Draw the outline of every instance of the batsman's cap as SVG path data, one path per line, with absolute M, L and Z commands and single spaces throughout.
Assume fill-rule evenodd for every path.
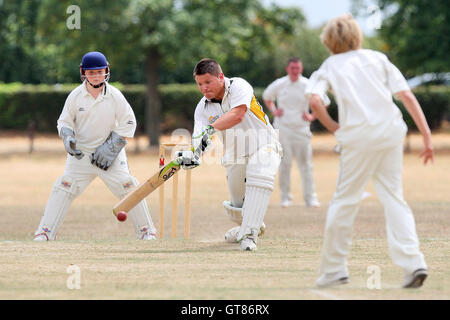
M 84 70 L 93 70 L 106 68 L 109 66 L 106 58 L 101 52 L 93 51 L 94 52 L 89 52 L 84 55 L 81 62 L 80 67 Z

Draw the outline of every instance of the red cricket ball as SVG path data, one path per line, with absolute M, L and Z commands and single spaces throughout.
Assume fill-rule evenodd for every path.
M 126 220 L 127 218 L 127 213 L 124 211 L 120 211 L 119 213 L 118 211 L 117 218 L 118 220 L 122 222 Z

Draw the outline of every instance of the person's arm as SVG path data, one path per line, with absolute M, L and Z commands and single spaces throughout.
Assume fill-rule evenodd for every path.
M 282 79 L 278 79 L 271 83 L 264 91 L 262 97 L 265 104 L 274 117 L 281 117 L 283 114 L 283 110 L 282 108 L 278 108 L 275 104 L 280 87 L 283 83 Z
M 424 149 L 419 156 L 424 158 L 424 165 L 430 160 L 433 164 L 434 160 L 434 153 L 433 146 L 431 140 L 431 131 L 428 125 L 425 117 L 419 103 L 416 98 L 412 91 L 408 90 L 405 90 L 395 93 L 402 102 L 408 112 L 411 116 L 415 124 L 419 130 L 423 137 Z
M 267 107 L 272 114 L 273 116 L 277 117 L 281 117 L 283 114 L 283 109 L 277 108 L 272 100 L 264 100 L 264 102 Z
M 327 110 L 331 102 L 326 93 L 329 89 L 329 85 L 327 80 L 326 69 L 327 71 L 326 62 L 320 67 L 321 68 L 313 73 L 307 83 L 305 90 L 305 95 L 308 100 L 309 98 L 309 105 L 312 112 L 310 113 L 307 111 L 303 113 L 302 117 L 305 121 L 309 121 L 311 122 L 317 119 L 330 131 L 333 133 L 339 128 L 339 124 L 330 117 Z
M 212 124 L 210 125 L 216 130 L 225 130 L 231 128 L 240 123 L 243 119 L 247 110 L 247 106 L 245 105 L 240 105 L 238 106 L 233 108 L 218 119 Z
M 339 124 L 331 118 L 322 100 L 318 94 L 312 94 L 309 103 L 315 117 L 321 122 L 323 126 L 333 133 L 337 130 L 339 129 Z
M 304 111 L 302 115 L 302 119 L 309 122 L 312 122 L 317 119 L 316 115 L 313 113 L 309 113 L 308 111 Z
M 61 129 L 63 128 L 67 128 L 73 131 L 75 131 L 75 111 L 74 113 L 76 102 L 75 104 L 74 98 L 75 94 L 72 92 L 67 98 L 64 105 L 63 109 L 57 121 L 57 126 L 58 134 L 62 137 L 61 133 Z
M 122 93 L 119 92 L 115 93 L 116 109 L 116 127 L 112 130 L 125 139 L 129 138 L 131 140 L 134 136 L 137 127 L 137 123 L 134 112 L 132 108 Z

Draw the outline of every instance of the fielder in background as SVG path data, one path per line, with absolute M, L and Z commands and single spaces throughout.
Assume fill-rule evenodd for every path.
M 35 233 L 34 240 L 39 241 L 55 240 L 57 232 L 73 200 L 82 193 L 85 189 L 96 177 L 100 177 L 116 197 L 123 198 L 134 186 L 138 185 L 138 181 L 130 174 L 125 150 L 126 138 L 132 138 L 136 128 L 136 119 L 131 107 L 120 91 L 108 83 L 110 75 L 110 69 L 106 58 L 101 52 L 89 52 L 83 56 L 80 69 L 82 84 L 73 90 L 67 98 L 62 112 L 57 122 L 57 128 L 68 154 L 63 175 L 56 180 L 52 190 L 39 226 Z M 156 230 L 154 226 L 145 199 L 129 212 L 133 221 L 137 238 L 147 240 L 155 239 Z
M 281 192 L 281 206 L 286 207 L 290 206 L 292 202 L 292 196 L 290 192 L 290 175 L 291 171 L 292 157 L 295 157 L 301 175 L 302 183 L 303 197 L 307 207 L 319 207 L 320 205 L 316 195 L 313 174 L 312 154 L 310 122 L 316 119 L 309 112 L 309 106 L 307 98 L 305 96 L 305 91 L 308 79 L 302 76 L 303 66 L 301 61 L 296 58 L 290 58 L 286 67 L 287 75 L 274 81 L 267 87 L 263 93 L 263 98 L 266 105 L 274 116 L 274 128 L 279 129 L 279 137 L 283 150 L 283 158 L 280 165 L 278 178 Z
M 341 146 L 339 173 L 336 190 L 328 208 L 320 266 L 320 276 L 317 281 L 319 288 L 348 282 L 349 277 L 347 263 L 351 242 L 353 225 L 365 187 L 371 179 L 376 193 L 383 205 L 386 222 L 387 238 L 391 257 L 394 263 L 402 268 L 404 272 L 403 288 L 419 288 L 427 276 L 427 266 L 420 250 L 413 214 L 403 197 L 402 180 L 403 142 L 407 128 L 400 111 L 393 101 L 393 94 L 401 100 L 423 137 L 424 149 L 420 155 L 425 164 L 429 161 L 433 162 L 434 156 L 430 130 L 420 106 L 402 74 L 382 53 L 361 48 L 362 32 L 357 22 L 349 14 L 332 19 L 325 27 L 321 35 L 321 40 L 332 54 L 310 78 L 306 93 L 310 98 L 310 104 L 314 114 L 327 129 L 333 133 Z M 324 105 L 327 100 L 326 91 L 332 89 L 338 107 L 339 123 L 335 122 L 329 115 Z
M 281 146 L 277 139 L 276 133 L 255 97 L 252 86 L 242 78 L 229 78 L 225 77 L 220 66 L 215 60 L 206 58 L 198 62 L 194 70 L 194 77 L 199 89 L 204 96 L 197 105 L 194 116 L 195 120 L 192 143 L 195 150 L 201 143 L 203 152 L 212 144 L 211 137 L 216 131 L 224 144 L 224 153 L 221 164 L 226 168 L 228 187 L 231 199 L 223 203 L 226 214 L 235 222 L 240 226 L 231 229 L 225 235 L 225 239 L 230 242 L 239 242 L 241 250 L 256 250 L 258 237 L 264 230 L 264 219 L 273 189 L 275 176 L 279 166 L 282 151 Z M 201 161 L 200 157 L 191 151 L 185 151 L 180 154 L 183 158 L 183 168 L 188 169 L 198 166 Z

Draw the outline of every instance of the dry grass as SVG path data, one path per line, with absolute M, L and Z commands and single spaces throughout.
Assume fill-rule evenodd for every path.
M 48 146 L 48 150 L 39 145 L 38 152 L 32 155 L 10 152 L 20 148 L 25 139 L 14 141 L 14 145 L 5 146 L 9 140 L 0 141 L 4 152 L 0 159 L 0 169 L 3 175 L 0 187 L 1 210 L 0 239 L 0 299 L 450 299 L 450 201 L 448 197 L 450 154 L 439 151 L 434 165 L 425 167 L 417 158 L 417 152 L 404 156 L 404 190 L 406 199 L 414 211 L 421 247 L 430 269 L 430 276 L 421 290 L 401 290 L 402 271 L 392 264 L 388 254 L 382 208 L 375 196 L 363 201 L 355 224 L 353 245 L 349 262 L 351 281 L 349 285 L 334 289 L 318 290 L 314 287 L 317 271 L 327 204 L 334 190 L 337 175 L 338 157 L 333 153 L 317 152 L 314 159 L 317 190 L 322 207 L 318 209 L 308 209 L 302 204 L 299 172 L 295 167 L 292 173 L 294 205 L 286 209 L 280 209 L 278 188 L 274 191 L 265 221 L 268 227 L 267 234 L 261 237 L 257 252 L 240 252 L 235 244 L 227 244 L 222 240 L 224 232 L 233 225 L 225 216 L 220 202 L 228 198 L 223 169 L 218 165 L 205 165 L 193 171 L 191 239 L 162 239 L 150 242 L 135 241 L 131 222 L 120 223 L 114 219 L 110 208 L 117 201 L 98 178 L 73 204 L 58 235 L 58 241 L 47 243 L 33 243 L 31 239 L 40 219 L 54 180 L 63 173 L 65 157 L 58 140 L 53 137 L 42 144 Z M 149 152 L 128 157 L 134 175 L 141 181 L 158 169 L 157 155 Z M 366 283 L 368 277 L 367 268 L 373 264 L 381 268 L 382 290 L 368 290 Z M 81 290 L 69 290 L 65 284 L 70 275 L 66 271 L 69 265 L 77 265 L 81 271 Z M 315 151 L 331 150 L 334 141 L 328 136 L 314 137 Z M 153 193 L 147 199 L 154 221 L 158 226 L 158 193 Z M 170 234 L 170 199 L 167 199 L 166 234 Z M 178 234 L 183 232 L 183 218 L 179 215 Z M 183 194 L 180 190 L 180 212 L 183 208 Z M 449 136 L 443 136 L 441 143 L 446 146 Z M 413 149 L 417 149 L 417 137 L 413 137 Z M 183 172 L 179 180 L 182 186 L 184 178 Z

